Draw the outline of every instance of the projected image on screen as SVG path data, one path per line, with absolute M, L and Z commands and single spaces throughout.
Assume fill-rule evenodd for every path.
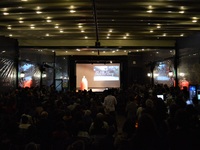
M 105 66 L 94 66 L 94 73 L 95 71 L 94 77 L 94 81 L 118 81 L 119 79 L 119 66 L 107 66 L 103 65 Z
M 111 64 L 76 64 L 76 86 L 77 90 L 87 90 L 92 89 L 93 91 L 96 90 L 103 90 L 107 88 L 119 88 L 120 86 L 120 64 L 118 63 L 115 63 Z

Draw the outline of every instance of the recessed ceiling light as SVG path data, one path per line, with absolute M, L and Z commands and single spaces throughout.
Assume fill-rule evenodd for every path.
M 125 49 L 124 52 L 127 52 Z
M 76 49 L 76 51 L 80 51 L 80 49 Z
M 7 8 L 3 8 L 3 11 L 7 11 L 9 9 Z
M 109 39 L 109 36 L 105 37 L 108 39 Z
M 80 28 L 84 27 L 80 25 L 78 27 Z
M 105 51 L 102 52 L 105 53 Z
M 107 34 L 107 36 L 110 36 L 110 34 Z
M 70 10 L 70 13 L 75 13 L 77 11 L 73 10 Z
M 129 36 L 129 33 L 126 33 L 126 36 Z
M 72 5 L 71 4 L 70 9 L 74 9 L 74 6 Z
M 126 39 L 128 37 L 125 36 L 122 38 Z
M 45 36 L 49 36 L 49 34 L 47 32 Z
M 155 31 L 151 30 L 149 31 L 152 33 Z
M 149 5 L 148 8 L 151 9 L 152 7 L 153 6 Z
M 37 14 L 41 14 L 43 12 L 39 11 L 36 11 Z
M 163 36 L 166 36 L 166 33 L 164 33 Z
M 184 34 L 180 34 L 180 36 L 184 36 Z
M 193 23 L 196 23 L 198 21 L 196 20 L 192 20 Z
M 20 20 L 19 23 L 24 23 L 24 21 Z
M 60 29 L 60 33 L 63 33 L 65 31 L 61 30 Z
M 68 53 L 68 51 L 64 51 L 67 53 Z
M 29 1 L 27 0 L 20 0 L 24 2 Z
M 37 6 L 36 9 L 39 10 L 42 8 L 39 6 Z
M 83 38 L 88 39 L 88 37 L 86 36 Z
M 114 30 L 110 29 L 109 32 L 112 32 Z
M 181 6 L 180 9 L 182 9 L 182 10 L 186 8 L 183 6 Z
M 12 29 L 12 27 L 10 26 L 8 26 L 7 29 Z
M 46 22 L 52 22 L 52 20 L 46 20 Z
M 91 52 L 94 53 L 94 51 Z
M 7 12 L 3 12 L 3 15 L 9 15 L 9 13 Z
M 161 28 L 161 26 L 159 25 L 157 25 L 157 28 Z
M 152 10 L 147 10 L 148 13 L 152 13 L 154 11 Z
M 184 13 L 186 12 L 184 11 L 179 11 L 179 13 L 183 14 Z
M 34 29 L 36 27 L 34 26 L 30 26 L 31 29 Z
M 58 28 L 60 27 L 56 25 L 54 28 Z
M 80 31 L 83 33 L 86 31 L 82 30 Z
M 14 35 L 10 34 L 8 35 L 11 37 Z

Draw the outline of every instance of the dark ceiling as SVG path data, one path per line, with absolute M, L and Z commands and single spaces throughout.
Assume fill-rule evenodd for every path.
M 95 55 L 100 52 L 103 56 L 105 54 L 114 55 L 123 55 L 131 52 L 150 51 L 167 50 L 171 51 L 173 48 L 177 38 L 189 36 L 199 31 L 200 27 L 199 21 L 200 17 L 200 1 L 196 0 L 0 0 L 0 35 L 17 39 L 21 48 L 46 49 L 51 49 L 56 51 L 57 55 L 69 55 L 73 54 L 86 55 Z

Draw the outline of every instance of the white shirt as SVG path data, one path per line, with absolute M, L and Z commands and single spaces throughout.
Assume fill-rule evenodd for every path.
M 115 106 L 117 105 L 117 101 L 115 97 L 116 96 L 111 95 L 107 95 L 104 99 L 104 104 L 103 102 L 104 107 L 104 111 L 107 113 L 112 112 L 110 111 L 115 111 Z

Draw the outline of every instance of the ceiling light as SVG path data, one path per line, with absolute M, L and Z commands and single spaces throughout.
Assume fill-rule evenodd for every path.
M 196 20 L 192 20 L 193 23 L 196 23 L 198 21 Z
M 149 5 L 148 8 L 151 9 L 152 7 L 153 6 Z
M 180 34 L 180 36 L 184 36 L 184 34 Z
M 37 14 L 41 14 L 43 12 L 39 11 L 36 11 Z
M 164 33 L 163 36 L 166 36 L 166 33 Z
M 94 51 L 91 52 L 94 53 Z
M 161 26 L 159 25 L 157 25 L 157 28 L 161 28 Z
M 80 49 L 76 49 L 76 51 L 80 51 Z
M 7 8 L 3 8 L 3 11 L 7 11 L 9 9 Z
M 153 12 L 153 10 L 149 10 L 146 12 L 151 13 Z
M 30 26 L 31 30 L 32 29 L 36 28 L 34 26 Z
M 37 6 L 36 9 L 39 10 L 42 8 L 39 6 Z
M 46 22 L 52 22 L 52 20 L 46 20 Z
M 107 34 L 107 36 L 110 36 L 110 34 Z
M 86 31 L 82 30 L 80 31 L 83 33 Z
M 20 20 L 19 23 L 24 23 L 24 21 Z
M 152 33 L 155 31 L 151 30 L 149 31 Z
M 179 11 L 179 13 L 183 14 L 184 13 L 186 12 L 184 11 Z
M 63 30 L 60 30 L 60 33 L 63 33 Z
M 109 32 L 112 32 L 112 29 L 110 29 Z
M 74 6 L 72 5 L 71 4 L 70 9 L 74 9 Z
M 108 35 L 106 38 L 109 39 Z
M 102 52 L 105 53 L 105 51 Z
M 126 50 L 123 51 L 126 52 Z
M 52 18 L 48 16 L 46 19 L 50 19 Z
M 126 33 L 126 36 L 129 36 L 129 33 Z
M 49 36 L 48 32 L 45 36 Z
M 115 51 L 112 51 L 112 53 L 115 53 Z
M 7 29 L 12 29 L 12 27 L 10 26 L 8 26 Z
M 77 11 L 73 10 L 70 10 L 70 13 L 75 13 Z
M 125 36 L 122 38 L 126 39 L 128 37 Z
M 10 34 L 8 35 L 11 37 L 14 35 Z
M 84 27 L 80 25 L 78 27 L 80 28 Z
M 56 25 L 55 28 L 59 28 L 60 27 Z
M 181 6 L 180 9 L 182 9 L 182 10 L 186 8 L 183 6 Z
M 27 0 L 20 0 L 24 2 L 29 1 Z
M 193 20 L 197 20 L 199 18 L 195 17 L 192 17 Z
M 88 39 L 88 37 L 86 36 L 83 38 Z
M 9 15 L 9 13 L 7 12 L 3 12 L 3 15 Z

